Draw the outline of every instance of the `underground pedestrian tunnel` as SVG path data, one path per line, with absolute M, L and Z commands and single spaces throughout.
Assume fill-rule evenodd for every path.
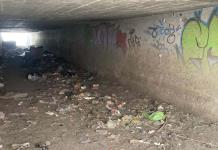
M 47 107 L 52 110 L 58 102 L 54 92 L 63 98 L 76 97 L 74 94 L 82 93 L 86 100 L 90 100 L 98 94 L 91 96 L 83 91 L 90 88 L 95 91 L 101 89 L 101 84 L 95 82 L 102 80 L 111 81 L 139 94 L 148 96 L 152 99 L 174 106 L 183 112 L 192 113 L 196 116 L 213 122 L 218 120 L 217 94 L 218 82 L 217 78 L 218 60 L 218 2 L 210 0 L 206 1 L 198 0 L 160 0 L 156 1 L 148 0 L 59 0 L 36 1 L 32 0 L 0 0 L 0 59 L 1 66 L 0 91 L 2 100 L 0 110 L 0 121 L 6 118 L 11 113 L 15 116 L 25 113 L 4 112 L 6 103 L 9 103 L 8 99 L 18 99 L 29 98 L 28 107 L 35 113 L 39 111 L 34 105 L 38 103 L 46 105 L 46 114 L 58 117 L 58 113 L 47 110 Z M 21 111 L 21 107 L 27 102 L 21 101 L 16 107 L 14 103 L 7 104 L 7 109 Z M 106 106 L 115 116 L 123 113 L 111 107 L 111 102 L 107 102 Z M 25 145 L 12 145 L 15 146 L 31 146 L 29 142 L 19 141 Z M 51 101 L 47 102 L 41 97 L 50 95 Z M 119 108 L 126 104 L 116 101 Z M 68 110 L 65 108 L 58 111 L 64 113 Z M 35 122 L 30 122 L 28 127 L 33 126 Z M 30 98 L 28 93 L 35 93 Z M 96 100 L 91 103 L 97 106 Z M 0 133 L 0 150 L 1 146 L 1 131 Z M 89 143 L 89 139 L 82 141 Z M 93 76 L 100 79 L 96 81 Z M 49 123 L 45 121 L 43 126 Z M 126 91 L 120 92 L 125 95 Z M 38 144 L 39 148 L 44 146 Z M 78 75 L 82 79 L 77 79 Z M 91 113 L 95 111 L 94 107 Z M 114 98 L 112 93 L 112 101 Z

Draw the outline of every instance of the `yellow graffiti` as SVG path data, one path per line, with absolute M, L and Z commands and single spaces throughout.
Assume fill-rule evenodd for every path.
M 206 71 L 210 69 L 213 65 L 218 64 L 218 18 L 214 13 L 211 18 L 207 24 L 203 23 L 200 19 L 190 19 L 186 24 L 182 34 L 182 41 L 183 57 L 186 64 L 191 64 Z

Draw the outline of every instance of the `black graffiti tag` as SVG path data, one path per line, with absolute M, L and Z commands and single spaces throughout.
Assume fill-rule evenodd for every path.
M 180 25 L 176 27 L 174 25 L 170 24 L 169 24 L 166 26 L 165 27 L 162 23 L 161 25 L 155 25 L 151 27 L 147 28 L 149 29 L 148 33 L 152 35 L 152 38 L 158 38 L 160 36 L 167 36 L 167 41 L 169 44 L 173 44 L 175 41 L 176 35 L 175 37 L 175 32 L 179 31 L 181 28 L 181 26 Z

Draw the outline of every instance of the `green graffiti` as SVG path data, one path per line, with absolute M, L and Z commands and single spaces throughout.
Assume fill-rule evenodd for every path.
M 215 14 L 215 10 L 209 21 L 207 24 L 203 23 L 204 22 L 197 18 L 193 18 L 188 21 L 185 26 L 182 35 L 182 41 L 183 57 L 186 64 L 192 64 L 204 70 L 208 70 L 211 66 L 209 65 L 213 65 L 217 63 L 218 63 L 218 18 Z M 217 60 L 213 59 L 216 58 Z

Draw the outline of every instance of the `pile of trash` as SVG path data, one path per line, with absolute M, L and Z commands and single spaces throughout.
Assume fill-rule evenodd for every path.
M 36 47 L 31 47 L 29 51 L 23 57 L 24 60 L 23 65 L 26 69 L 27 67 L 28 73 L 27 78 L 32 81 L 42 80 L 46 80 L 46 73 L 59 73 L 64 76 L 71 76 L 75 74 L 75 70 L 72 68 L 74 68 L 70 63 L 66 61 L 62 58 L 55 56 L 54 54 L 43 49 L 43 47 L 39 47 L 35 48 Z

